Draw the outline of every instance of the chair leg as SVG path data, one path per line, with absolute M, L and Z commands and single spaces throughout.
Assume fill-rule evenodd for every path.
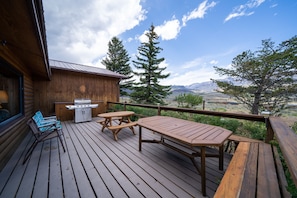
M 58 135 L 58 137 L 63 148 L 64 152 L 66 152 L 66 150 L 63 143 L 61 136 L 62 134 L 64 136 L 62 129 L 57 131 Z M 60 133 L 61 130 L 61 135 Z
M 38 141 L 35 140 L 34 142 L 30 147 L 26 153 L 24 157 L 22 165 L 23 164 L 24 166 L 25 163 L 31 155 L 33 151 L 37 145 Z

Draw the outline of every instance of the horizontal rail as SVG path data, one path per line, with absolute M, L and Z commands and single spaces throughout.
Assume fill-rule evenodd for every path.
M 158 113 L 159 115 L 162 110 L 166 111 L 170 111 L 183 112 L 198 114 L 214 116 L 226 117 L 231 118 L 241 119 L 246 120 L 253 121 L 264 122 L 265 124 L 265 118 L 263 115 L 243 114 L 235 113 L 219 112 L 203 110 L 198 110 L 187 108 L 182 108 L 163 106 L 154 105 L 138 104 L 127 103 L 115 102 L 107 102 L 107 104 L 118 104 L 126 106 L 130 106 L 141 107 L 145 108 L 158 109 Z

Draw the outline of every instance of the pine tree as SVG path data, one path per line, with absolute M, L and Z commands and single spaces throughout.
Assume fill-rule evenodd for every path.
M 141 43 L 140 47 L 138 47 L 138 51 L 139 55 L 136 56 L 137 60 L 133 61 L 134 67 L 140 72 L 134 72 L 135 75 L 140 77 L 139 82 L 135 84 L 133 91 L 130 95 L 132 99 L 138 103 L 152 104 L 156 104 L 158 103 L 163 104 L 166 103 L 162 100 L 167 97 L 167 95 L 171 94 L 171 86 L 163 86 L 159 84 L 159 79 L 163 79 L 167 78 L 170 74 L 163 75 L 162 73 L 167 67 L 161 68 L 159 67 L 160 63 L 166 59 L 157 57 L 160 52 L 163 48 L 158 47 L 159 42 L 157 41 L 159 37 L 154 31 L 154 27 L 152 24 L 150 28 L 146 34 L 148 41 Z
M 248 50 L 243 52 L 235 57 L 232 62 L 231 69 L 229 69 L 214 67 L 217 72 L 221 75 L 225 75 L 231 77 L 236 83 L 220 80 L 213 80 L 219 87 L 221 92 L 228 95 L 233 96 L 238 100 L 245 104 L 252 114 L 257 114 L 264 110 L 268 110 L 275 115 L 279 115 L 281 110 L 283 109 L 288 102 L 291 96 L 295 96 L 297 92 L 297 43 L 297 36 L 295 36 L 290 39 L 276 46 L 274 42 L 268 39 L 262 41 L 262 48 L 254 52 Z
M 122 80 L 120 83 L 120 95 L 123 96 L 128 96 L 128 90 L 131 90 L 133 85 L 133 80 L 130 79 L 134 76 L 132 74 L 132 70 L 129 63 L 130 59 L 130 58 L 127 51 L 124 47 L 122 43 L 117 37 L 114 37 L 109 41 L 108 46 L 108 51 L 107 56 L 103 61 L 102 59 L 102 64 L 106 66 L 106 69 L 116 72 L 123 75 L 127 76 L 127 79 Z

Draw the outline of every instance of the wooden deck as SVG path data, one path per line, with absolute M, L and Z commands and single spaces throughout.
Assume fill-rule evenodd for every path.
M 142 148 L 142 152 L 138 152 L 138 127 L 136 127 L 136 135 L 132 134 L 131 130 L 126 128 L 118 134 L 119 141 L 115 141 L 111 132 L 106 129 L 101 133 L 101 125 L 94 121 L 82 123 L 74 123 L 70 121 L 63 122 L 64 139 L 66 143 L 66 152 L 64 153 L 62 147 L 58 142 L 57 138 L 38 144 L 29 160 L 23 166 L 22 163 L 24 153 L 31 144 L 33 139 L 31 133 L 24 140 L 7 165 L 0 173 L 0 197 L 53 197 L 57 198 L 62 197 L 133 197 L 137 198 L 142 197 L 203 197 L 201 191 L 200 176 L 192 163 L 190 159 L 162 145 L 156 144 L 143 144 Z M 218 166 L 218 158 L 206 158 L 207 195 L 212 198 L 231 158 L 229 155 L 225 155 L 224 164 L 224 171 L 219 171 Z M 158 136 L 147 130 L 143 129 L 143 138 L 158 138 Z M 200 158 L 195 159 L 199 162 Z

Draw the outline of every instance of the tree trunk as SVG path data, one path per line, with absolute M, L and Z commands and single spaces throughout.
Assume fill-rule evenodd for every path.
M 252 107 L 251 113 L 254 114 L 258 115 L 259 111 L 259 106 L 261 95 L 261 93 L 255 93 L 254 96 L 254 101 Z

